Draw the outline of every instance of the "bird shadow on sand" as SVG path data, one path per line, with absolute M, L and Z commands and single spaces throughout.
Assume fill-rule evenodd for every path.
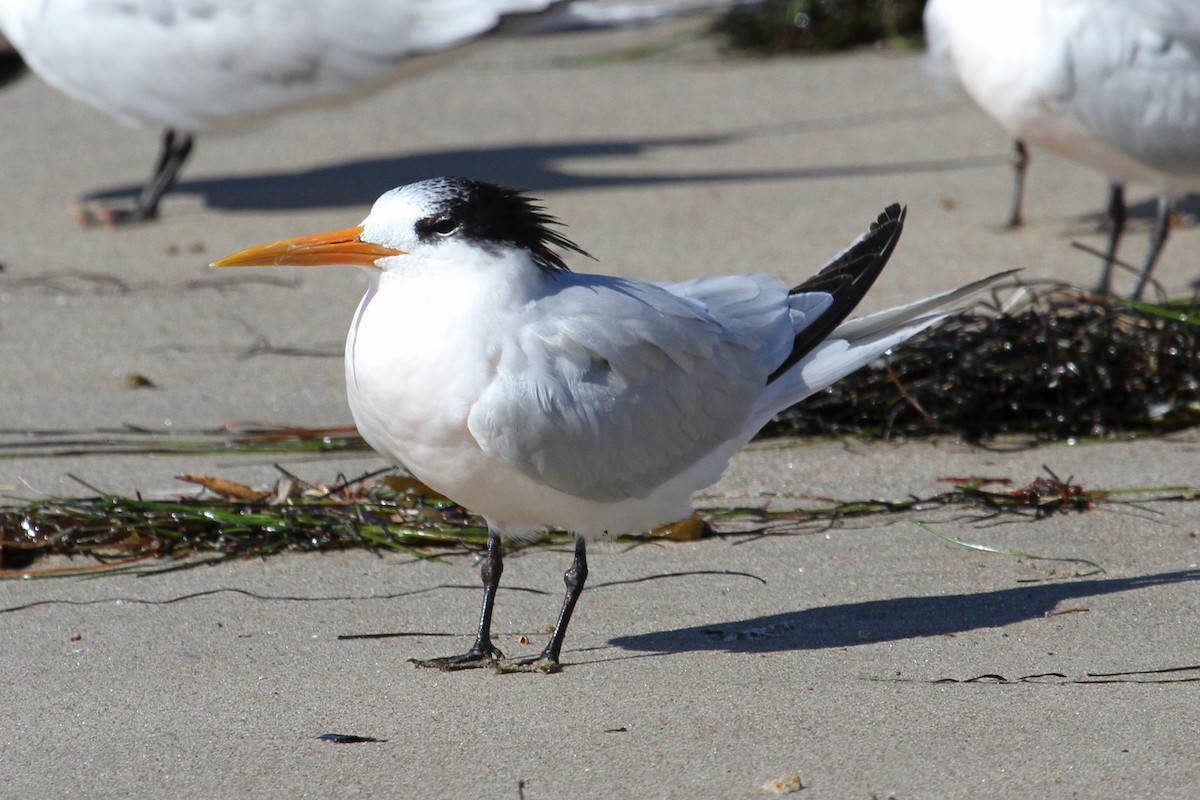
M 730 135 L 649 138 L 619 138 L 430 151 L 350 161 L 295 171 L 183 179 L 176 184 L 172 194 L 200 195 L 207 207 L 232 211 L 277 210 L 362 206 L 394 186 L 441 175 L 457 175 L 535 191 L 543 191 L 788 180 L 816 180 L 936 172 L 996 166 L 1004 161 L 997 157 L 968 157 L 869 164 L 850 164 L 804 168 L 749 170 L 655 171 L 651 168 L 628 172 L 608 171 L 589 173 L 584 168 L 560 166 L 559 162 L 574 159 L 625 159 L 647 156 L 660 149 L 712 148 L 741 137 Z M 135 197 L 141 186 L 129 185 L 91 192 L 84 201 Z
M 812 608 L 736 621 L 614 638 L 609 644 L 626 650 L 664 654 L 707 651 L 755 653 L 828 649 L 962 633 L 974 630 L 1001 627 L 1045 616 L 1063 602 L 1169 584 L 1200 581 L 1200 569 L 1125 578 L 1084 580 L 1068 582 L 1024 585 L 999 591 L 924 597 L 905 597 Z
M 1195 227 L 1200 219 L 1200 194 L 1188 194 L 1176 198 L 1174 206 L 1174 216 L 1173 227 L 1188 228 Z M 1147 229 L 1157 220 L 1158 210 L 1158 198 L 1154 194 L 1136 202 L 1129 201 L 1127 196 L 1126 216 L 1128 221 Z M 1106 213 L 1102 207 L 1102 202 L 1097 202 L 1097 209 L 1087 213 L 1078 219 L 1078 223 L 1103 232 L 1108 224 Z M 1139 232 L 1127 230 L 1125 235 L 1140 235 Z M 1103 201 L 1103 197 L 1099 197 L 1097 201 Z

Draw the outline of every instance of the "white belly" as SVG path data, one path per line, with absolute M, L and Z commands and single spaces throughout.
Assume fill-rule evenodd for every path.
M 516 535 L 550 525 L 586 536 L 644 530 L 688 515 L 690 487 L 685 486 L 646 498 L 607 503 L 569 495 L 549 487 L 484 452 L 468 428 L 469 411 L 494 377 L 494 365 L 512 327 L 508 320 L 488 317 L 468 302 L 456 310 L 441 302 L 404 301 L 397 287 L 372 286 L 361 302 L 346 340 L 346 374 L 348 402 L 361 435 L 376 451 L 403 466 L 427 485 L 487 519 L 501 533 Z

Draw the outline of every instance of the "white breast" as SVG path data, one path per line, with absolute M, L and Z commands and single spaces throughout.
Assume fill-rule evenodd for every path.
M 586 536 L 644 530 L 688 515 L 690 493 L 700 484 L 691 476 L 647 499 L 603 503 L 581 498 L 550 488 L 483 452 L 466 423 L 472 407 L 494 378 L 495 368 L 505 348 L 517 346 L 513 320 L 521 307 L 522 280 L 480 280 L 475 276 L 421 278 L 398 273 L 373 274 L 372 285 L 359 305 L 346 341 L 346 374 L 348 401 L 356 423 L 368 445 L 403 466 L 426 484 L 485 517 L 501 534 L 516 535 L 550 525 Z M 717 474 L 730 454 L 723 452 Z M 500 297 L 500 287 L 511 293 Z

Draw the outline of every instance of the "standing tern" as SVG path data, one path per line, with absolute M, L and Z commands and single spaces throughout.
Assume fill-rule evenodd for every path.
M 114 224 L 156 218 L 161 197 L 170 189 L 193 148 L 195 134 L 236 127 L 294 107 L 351 98 L 437 65 L 440 56 L 500 27 L 513 34 L 640 24 L 721 7 L 720 0 L 677 0 L 660 3 L 593 3 L 563 0 L 131 0 L 0 0 L 0 29 L 36 74 L 73 99 L 89 104 L 126 125 L 165 128 L 156 165 L 131 208 L 120 208 L 91 203 L 80 208 L 80 222 Z
M 464 655 L 414 662 L 447 670 L 493 665 L 503 670 L 555 670 L 573 609 L 587 579 L 586 542 L 597 535 L 644 531 L 689 515 L 691 494 L 717 481 L 731 458 L 773 415 L 840 379 L 952 312 L 946 309 L 1001 276 L 864 317 L 844 321 L 882 271 L 899 238 L 906 213 L 896 204 L 886 209 L 865 235 L 794 289 L 770 275 L 754 274 L 660 283 L 569 271 L 558 250 L 587 254 L 551 226 L 560 224 L 534 200 L 516 191 L 460 178 L 438 178 L 385 192 L 358 227 L 257 246 L 215 262 L 214 267 L 354 265 L 366 269 L 370 282 L 348 332 L 345 355 L 348 402 L 359 430 L 370 446 L 438 491 L 485 517 L 490 534 L 482 572 L 484 596 L 476 641 Z M 549 526 L 576 533 L 574 560 L 565 575 L 566 594 L 554 633 L 539 657 L 508 662 L 490 640 L 492 610 L 503 567 L 501 539 L 525 535 Z
M 957 78 L 969 96 L 1016 139 L 1016 180 L 1010 225 L 1020 225 L 1026 145 L 1038 146 L 1107 175 L 1111 179 L 1107 207 L 1109 239 L 1099 291 L 1109 293 L 1117 248 L 1125 223 L 1124 183 L 1147 182 L 1159 189 L 1158 210 L 1149 250 L 1132 295 L 1139 299 L 1169 235 L 1173 197 L 1200 188 L 1200 4 L 1192 0 L 928 0 L 924 19 L 932 69 Z

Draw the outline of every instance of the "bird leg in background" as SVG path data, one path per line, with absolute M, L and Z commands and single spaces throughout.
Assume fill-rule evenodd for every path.
M 1149 279 L 1150 274 L 1153 269 L 1169 235 L 1171 217 L 1174 206 L 1171 196 L 1165 192 L 1158 196 L 1157 216 L 1154 230 L 1152 231 L 1150 249 L 1138 280 L 1132 294 L 1133 300 L 1139 300 Z
M 499 672 L 553 672 L 558 668 L 560 655 L 567 628 L 577 602 L 583 590 L 588 574 L 585 539 L 579 536 L 576 540 L 574 557 L 571 567 L 563 574 L 566 591 L 563 604 L 552 636 L 546 647 L 538 656 L 519 660 L 502 660 L 495 665 Z
M 159 203 L 162 197 L 174 185 L 179 172 L 189 156 L 194 143 L 193 137 L 186 133 L 179 135 L 172 129 L 167 129 L 164 133 L 160 154 L 154 171 L 139 195 L 132 222 L 157 217 Z
M 190 134 L 179 134 L 171 128 L 164 132 L 160 152 L 153 172 L 141 190 L 132 209 L 113 208 L 96 201 L 89 202 L 79 209 L 78 222 L 85 226 L 99 224 L 111 227 L 122 224 L 140 222 L 156 218 L 158 214 L 158 207 L 162 197 L 174 184 L 181 169 L 191 152 L 194 140 Z
M 1014 139 L 1014 149 L 1012 159 L 1014 171 L 1014 190 L 1010 217 L 1007 227 L 1012 230 L 1021 227 L 1023 223 L 1023 199 L 1025 179 L 1029 161 L 1028 149 L 1021 139 Z
M 1124 197 L 1123 184 L 1114 181 L 1110 183 L 1108 203 L 1106 210 L 1106 220 L 1109 233 L 1109 242 L 1106 252 L 1105 261 L 1100 281 L 1097 287 L 1097 292 L 1104 295 L 1111 294 L 1112 273 L 1116 260 L 1116 256 L 1119 242 L 1124 230 L 1126 221 L 1126 208 Z
M 485 667 L 490 666 L 504 658 L 502 652 L 491 643 L 491 622 L 495 599 L 503 569 L 503 562 L 500 536 L 489 528 L 487 553 L 481 568 L 481 577 L 484 587 L 484 594 L 476 641 L 466 653 L 460 655 L 423 660 L 410 659 L 411 663 L 419 667 L 430 667 L 448 671 Z
M 28 68 L 21 56 L 0 37 L 0 88 L 20 78 L 27 72 Z

